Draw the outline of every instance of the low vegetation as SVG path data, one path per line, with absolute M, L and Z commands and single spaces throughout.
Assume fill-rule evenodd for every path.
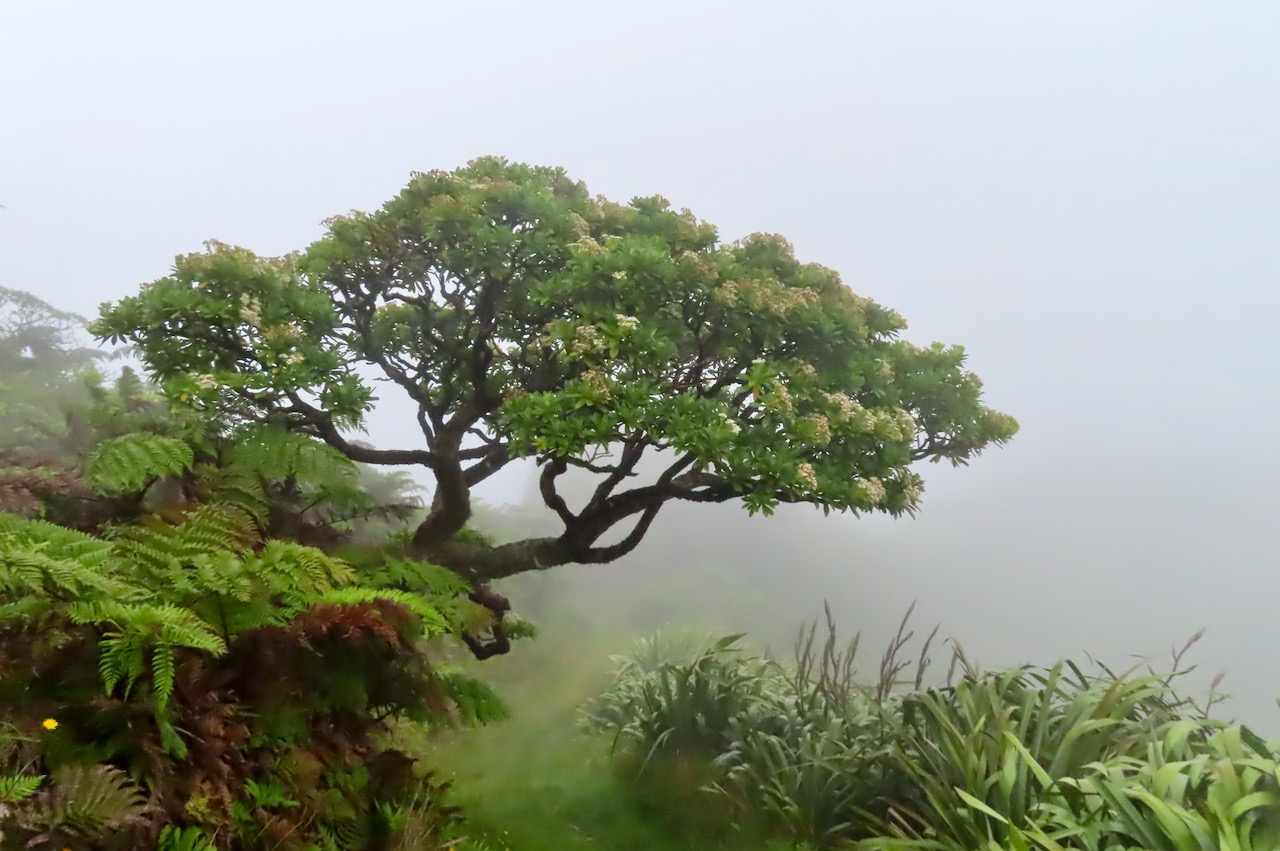
M 662 635 L 644 640 L 618 661 L 613 681 L 587 709 L 588 726 L 613 736 L 619 766 L 637 776 L 699 778 L 681 787 L 710 807 L 709 795 L 737 812 L 743 828 L 819 848 L 1041 851 L 1265 849 L 1280 847 L 1280 743 L 1263 741 L 1247 727 L 1210 719 L 1212 700 L 1200 707 L 1178 692 L 1180 653 L 1171 673 L 1087 671 L 1071 662 L 987 673 L 972 665 L 955 645 L 945 683 L 927 684 L 928 641 L 914 664 L 898 660 L 907 638 L 902 633 L 883 658 L 875 682 L 859 683 L 854 665 L 857 642 L 839 648 L 829 614 L 827 641 L 819 648 L 812 630 L 797 643 L 795 658 L 787 665 L 743 651 L 736 635 L 690 647 L 687 638 Z

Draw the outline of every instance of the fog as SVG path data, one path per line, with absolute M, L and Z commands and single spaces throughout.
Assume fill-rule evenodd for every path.
M 1280 405 L 1272 352 L 1280 309 L 1280 52 L 1280 7 L 1257 3 L 1130 2 L 1121 4 L 656 2 L 635 6 L 584 3 L 104 3 L 13 1 L 1 7 L 0 282 L 85 314 L 167 272 L 172 257 L 212 237 L 272 254 L 306 246 L 330 214 L 380 205 L 416 170 L 454 167 L 483 153 L 560 166 L 613 199 L 659 192 L 720 226 L 726 239 L 761 230 L 786 234 L 802 258 L 838 268 L 852 288 L 904 313 L 912 340 L 963 343 L 994 407 L 1020 419 L 1022 434 L 963 470 L 927 466 L 924 510 L 916 520 L 830 518 L 795 508 L 763 521 L 726 507 L 669 508 L 639 551 L 614 566 L 562 568 L 565 587 L 592 584 L 596 594 L 667 582 L 678 595 L 694 562 L 757 596 L 781 629 L 833 602 L 842 623 L 884 637 L 913 598 L 919 624 L 939 623 L 989 666 L 1088 651 L 1111 661 L 1164 652 L 1202 626 L 1209 631 L 1195 658 L 1207 671 L 1226 670 L 1237 713 L 1275 726 L 1280 680 L 1275 601 L 1280 598 L 1279 462 L 1269 448 Z M 388 403 L 372 422 L 371 438 L 388 447 L 414 439 L 402 409 Z M 512 469 L 481 494 L 491 502 L 517 502 L 526 490 L 528 469 Z

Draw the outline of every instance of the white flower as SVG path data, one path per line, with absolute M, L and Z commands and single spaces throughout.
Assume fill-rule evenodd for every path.
M 574 243 L 574 248 L 580 253 L 587 255 L 597 255 L 605 252 L 603 248 L 596 240 L 588 236 L 585 236 Z
M 811 464 L 806 462 L 800 464 L 797 470 L 797 479 L 800 484 L 810 490 L 815 490 L 818 484 L 815 470 Z
M 898 423 L 903 435 L 904 439 L 914 436 L 918 430 L 918 424 L 913 413 L 907 410 L 903 409 L 898 412 Z
M 716 301 L 727 306 L 733 306 L 737 303 L 738 297 L 738 286 L 736 282 L 732 281 L 727 281 L 714 291 L 713 296 Z
M 846 423 L 855 419 L 863 413 L 863 407 L 844 392 L 824 394 L 828 402 L 836 409 L 833 415 L 836 421 L 840 423 Z
M 621 281 L 625 280 L 627 276 L 624 271 L 615 271 L 611 277 L 616 281 Z
M 626 331 L 630 331 L 637 327 L 640 321 L 635 317 L 621 314 L 617 314 L 615 318 L 619 327 Z
M 210 390 L 216 388 L 218 385 L 217 379 L 211 375 L 197 375 L 193 380 L 197 388 L 204 390 Z
M 603 348 L 604 342 L 598 328 L 589 324 L 575 328 L 574 340 L 571 347 L 574 352 L 581 354 L 590 353 Z
M 881 480 L 875 477 L 870 477 L 861 481 L 860 484 L 861 490 L 866 494 L 871 505 L 876 506 L 882 503 L 886 496 L 887 492 Z
M 590 396 L 597 400 L 607 399 L 611 393 L 611 387 L 607 376 L 595 370 L 587 370 L 580 376 Z
M 825 445 L 831 441 L 831 433 L 830 424 L 828 418 L 821 414 L 814 414 L 805 418 L 805 422 L 809 424 L 813 430 L 814 434 L 813 444 L 820 446 Z
M 240 315 L 243 320 L 249 324 L 256 325 L 260 324 L 262 320 L 261 311 L 261 304 L 255 297 L 249 296 L 245 304 L 240 310 Z

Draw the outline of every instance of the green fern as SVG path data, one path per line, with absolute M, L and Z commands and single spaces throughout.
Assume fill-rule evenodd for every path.
M 113 553 L 110 543 L 82 532 L 42 520 L 26 518 L 12 514 L 0 513 L 0 535 L 19 543 L 38 545 L 51 556 L 72 558 L 87 566 L 98 567 L 111 560 Z
M 176 827 L 172 825 L 167 825 L 162 829 L 158 838 L 155 851 L 216 851 L 216 845 L 213 839 L 204 831 L 197 827 Z
M 410 610 L 419 617 L 422 622 L 425 634 L 429 636 L 443 634 L 449 631 L 449 625 L 442 613 L 433 605 L 421 596 L 408 592 L 395 589 L 375 589 L 359 587 L 348 587 L 334 590 L 320 596 L 315 602 L 344 605 L 351 605 L 376 602 L 380 600 L 395 602 Z
M 416 591 L 428 590 L 440 596 L 463 595 L 473 590 L 470 583 L 453 571 L 436 564 L 421 561 L 387 557 L 383 565 L 365 573 L 367 583 L 381 587 L 390 587 Z
M 460 668 L 437 666 L 436 672 L 437 680 L 448 699 L 454 704 L 460 721 L 465 724 L 482 725 L 507 720 L 510 716 L 509 709 L 499 695 L 483 682 L 464 673 Z
M 267 518 L 270 508 L 270 500 L 262 482 L 262 478 L 257 470 L 247 466 L 220 466 L 209 464 L 196 465 L 195 472 L 200 482 L 204 497 L 209 501 L 238 506 L 259 522 Z
M 190 609 L 170 604 L 125 604 L 100 600 L 79 602 L 68 607 L 68 614 L 74 623 L 112 626 L 100 642 L 99 668 L 105 692 L 111 695 L 119 684 L 124 683 L 126 695 L 147 670 L 150 661 L 154 693 L 158 706 L 163 707 L 172 693 L 175 663 L 174 655 L 177 648 L 188 648 L 219 656 L 227 652 L 225 642 L 206 622 Z
M 190 469 L 195 460 L 190 444 L 182 440 L 149 433 L 136 433 L 104 441 L 93 454 L 86 465 L 85 480 L 94 489 L 109 497 L 139 492 L 148 484 L 159 477 L 178 474 Z
M 54 558 L 35 546 L 11 547 L 0 541 L 0 586 L 9 596 L 25 592 L 42 594 L 57 599 L 74 599 L 92 592 L 105 596 L 123 596 L 131 593 L 126 584 L 103 574 L 77 560 Z
M 45 779 L 44 775 L 6 775 L 0 777 L 0 804 L 13 804 L 18 803 L 34 795 Z
M 24 803 L 14 821 L 26 828 L 52 834 L 64 834 L 89 839 L 109 837 L 137 821 L 145 810 L 145 800 L 139 789 L 121 769 L 105 765 L 88 766 L 64 766 L 54 770 L 50 777 L 50 789 Z
M 318 486 L 347 487 L 356 481 L 357 468 L 351 460 L 323 442 L 303 434 L 266 426 L 250 426 L 242 429 L 233 437 L 233 447 L 226 458 L 230 466 L 254 471 L 262 478 L 275 481 L 298 480 Z
M 290 541 L 272 540 L 264 546 L 261 553 L 253 563 L 253 569 L 261 574 L 274 576 L 281 592 L 292 587 L 298 594 L 309 596 L 350 584 L 355 580 L 355 573 L 346 563 L 319 550 Z

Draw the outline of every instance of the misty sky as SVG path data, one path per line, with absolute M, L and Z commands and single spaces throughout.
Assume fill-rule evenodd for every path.
M 660 193 L 720 226 L 726 239 L 761 230 L 786 234 L 802 258 L 838 268 L 852 288 L 904 313 L 912 340 L 964 343 L 995 407 L 1018 416 L 1024 430 L 1014 443 L 957 472 L 930 467 L 924 514 L 914 522 L 802 521 L 806 547 L 828 527 L 844 547 L 872 541 L 877 556 L 810 579 L 816 598 L 846 599 L 854 617 L 919 596 L 923 612 L 991 652 L 1156 652 L 1206 625 L 1205 666 L 1230 667 L 1229 685 L 1256 707 L 1280 694 L 1276 601 L 1280 596 L 1279 462 L 1271 446 L 1280 403 L 1273 360 L 1280 301 L 1280 5 L 1263 3 L 783 2 L 516 3 L 328 2 L 113 3 L 6 0 L 0 13 L 0 282 L 85 314 L 167 272 L 174 256 L 212 237 L 272 254 L 305 247 L 328 215 L 380 205 L 416 170 L 449 169 L 483 153 L 560 166 L 610 198 Z M 384 446 L 413 438 L 390 412 L 372 430 Z M 498 500 L 522 488 L 512 475 L 486 494 Z

